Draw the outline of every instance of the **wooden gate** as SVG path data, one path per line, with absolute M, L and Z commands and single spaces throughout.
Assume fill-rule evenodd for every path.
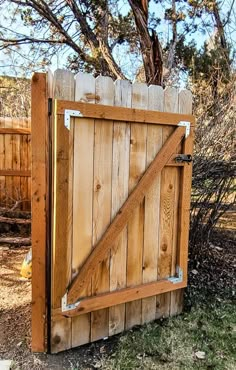
M 49 128 L 45 124 L 45 149 L 45 166 L 44 170 L 45 194 L 44 226 L 45 232 L 41 252 L 38 247 L 40 236 L 35 237 L 33 226 L 33 306 L 32 340 L 33 351 L 46 346 L 40 343 L 39 330 L 41 331 L 41 342 L 45 336 L 45 320 L 35 323 L 36 316 L 47 313 L 48 337 L 51 352 L 56 352 L 101 339 L 152 320 L 181 312 L 183 288 L 187 285 L 187 262 L 191 176 L 191 161 L 194 119 L 191 113 L 192 98 L 189 91 L 172 88 L 163 89 L 159 87 L 119 80 L 114 83 L 109 77 L 94 77 L 80 73 L 75 77 L 68 71 L 57 70 L 54 76 L 53 88 L 43 90 L 43 100 L 51 96 L 50 105 L 52 109 Z M 44 274 L 44 284 L 41 296 L 34 287 L 39 285 L 39 273 Z M 34 118 L 34 109 L 32 109 L 32 142 L 34 137 L 34 124 L 39 117 Z M 33 99 L 39 89 L 38 80 L 33 85 Z M 41 263 L 48 253 L 48 268 L 44 269 Z M 33 202 L 38 207 L 34 195 L 38 195 L 38 185 L 36 180 Z M 44 119 L 49 108 L 44 104 Z M 46 78 L 38 74 L 43 81 L 46 87 Z M 46 270 L 51 270 L 46 281 Z M 48 240 L 47 247 L 43 245 Z

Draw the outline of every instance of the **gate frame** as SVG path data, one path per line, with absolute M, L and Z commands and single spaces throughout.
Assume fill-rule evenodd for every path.
M 187 265 L 185 261 L 188 245 L 188 227 L 181 228 L 178 252 L 177 257 L 176 276 L 172 276 L 167 279 L 161 280 L 151 283 L 142 284 L 134 287 L 126 288 L 117 291 L 100 294 L 93 297 L 85 297 L 76 300 L 72 298 L 71 289 L 76 281 L 82 275 L 88 275 L 89 268 L 88 263 L 92 261 L 94 253 L 99 244 L 104 244 L 102 249 L 108 249 L 103 240 L 108 230 L 118 218 L 122 218 L 127 199 L 114 219 L 105 231 L 99 242 L 95 245 L 91 253 L 85 261 L 81 268 L 79 273 L 71 283 L 61 300 L 61 308 L 57 308 L 52 310 L 53 317 L 71 317 L 123 303 L 183 288 L 187 286 Z M 190 136 L 190 128 L 194 126 L 195 121 L 194 116 L 189 114 L 171 113 L 120 107 L 113 107 L 102 105 L 69 101 L 55 100 L 55 118 L 59 116 L 64 117 L 64 126 L 70 131 L 70 118 L 88 118 L 117 121 L 128 121 L 132 123 L 141 123 L 174 126 L 178 130 L 182 129 L 182 140 L 184 137 L 183 150 L 183 154 L 189 154 L 192 150 L 191 145 L 193 140 Z M 182 180 L 183 182 L 183 187 L 191 183 L 189 176 L 192 167 L 187 163 L 179 163 L 183 168 Z M 186 222 L 186 197 L 181 196 L 181 193 L 186 193 L 186 188 L 180 192 L 181 204 L 180 207 L 180 216 L 185 225 L 189 225 Z M 165 165 L 176 165 L 173 159 L 180 154 L 173 154 L 170 159 Z M 81 286 L 76 289 L 82 292 L 87 278 L 83 276 Z M 137 187 L 155 160 L 154 159 L 136 186 Z M 112 234 L 116 234 L 115 229 Z M 164 143 L 163 149 L 167 143 Z M 103 258 L 99 257 L 102 262 Z
M 50 349 L 50 326 L 51 316 L 49 307 L 51 298 L 51 275 L 50 271 L 51 265 L 51 187 L 52 180 L 51 171 L 52 152 L 51 147 L 51 138 L 52 108 L 50 102 L 53 96 L 52 75 L 50 71 L 47 73 L 34 73 L 31 82 L 31 131 L 32 153 L 31 173 L 32 185 L 31 189 L 32 215 L 32 287 L 31 330 L 32 334 L 31 345 L 32 352 L 48 352 Z
M 32 273 L 32 352 L 44 352 L 50 350 L 50 335 L 51 309 L 50 305 L 51 293 L 51 248 L 52 244 L 51 231 L 51 217 L 52 201 L 51 197 L 52 185 L 52 161 L 51 157 L 52 153 L 51 133 L 52 127 L 52 107 L 49 103 L 53 97 L 52 88 L 51 77 L 50 73 L 34 73 L 32 80 L 32 257 L 32 262 L 33 266 Z M 184 278 L 181 286 L 177 283 L 179 289 L 187 285 L 187 253 L 189 221 L 189 205 L 190 199 L 191 177 L 192 172 L 191 167 L 186 164 L 183 167 L 182 182 L 180 196 L 180 202 L 179 219 L 181 225 L 179 241 L 179 245 L 185 246 L 177 262 L 178 266 L 183 266 L 183 272 Z M 164 124 L 177 126 L 177 121 L 190 121 L 193 129 L 195 121 L 193 116 L 179 113 L 168 113 L 153 111 L 153 112 L 129 108 L 109 107 L 108 106 L 109 117 L 100 116 L 99 119 L 117 119 L 113 117 L 114 112 L 120 112 L 124 118 L 119 117 L 118 120 L 128 120 L 126 112 L 133 112 L 133 116 L 129 118 L 131 122 L 135 122 L 134 115 L 139 112 L 142 116 L 141 120 L 145 123 L 155 123 L 153 116 L 158 117 L 166 117 Z M 60 101 L 61 107 L 65 105 L 67 109 L 77 109 L 79 105 L 82 112 L 84 108 L 88 112 L 95 107 L 98 113 L 103 107 L 100 105 L 87 104 L 69 101 Z M 193 141 L 193 132 L 191 132 L 191 140 L 184 140 L 183 147 L 183 154 L 187 154 L 192 151 Z M 167 165 L 173 165 L 175 154 L 172 157 Z M 170 117 L 175 118 L 174 123 L 170 123 Z M 136 122 L 141 122 L 139 118 Z M 156 122 L 158 125 L 162 122 Z M 88 299 L 97 299 L 92 297 Z

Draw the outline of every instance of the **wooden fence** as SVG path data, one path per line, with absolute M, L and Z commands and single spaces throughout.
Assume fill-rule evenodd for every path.
M 160 87 L 118 80 L 114 83 L 108 76 L 95 79 L 90 75 L 79 73 L 76 77 L 68 71 L 59 70 L 53 75 L 35 74 L 32 83 L 32 96 L 33 200 L 32 209 L 33 213 L 32 228 L 33 268 L 32 347 L 34 351 L 45 351 L 45 323 L 46 311 L 48 320 L 47 333 L 51 352 L 57 352 L 100 339 L 158 318 L 174 315 L 182 311 L 183 289 L 187 283 L 187 261 L 191 176 L 192 164 L 180 159 L 188 159 L 192 152 L 194 118 L 191 114 L 192 100 L 190 91 L 170 88 L 164 90 Z M 46 104 L 47 98 L 52 98 L 51 104 Z M 46 269 L 50 273 L 46 283 Z M 46 254 L 48 263 L 45 268 Z
M 22 209 L 30 210 L 31 206 L 31 121 L 27 118 L 16 118 L 0 117 L 0 206 L 3 207 L 7 206 L 10 207 L 16 204 Z

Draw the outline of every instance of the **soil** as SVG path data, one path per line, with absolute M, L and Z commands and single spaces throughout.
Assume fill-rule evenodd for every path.
M 71 350 L 56 355 L 40 354 L 32 354 L 30 348 L 30 320 L 31 308 L 30 304 L 31 298 L 31 283 L 26 279 L 20 277 L 20 269 L 24 258 L 30 247 L 13 248 L 2 244 L 0 247 L 0 258 L 1 262 L 0 271 L 0 358 L 13 360 L 13 369 L 75 369 L 92 370 L 100 367 L 100 360 L 104 353 L 108 355 L 111 354 L 118 341 L 119 336 Z M 190 246 L 189 278 L 189 282 L 185 297 L 187 310 L 200 302 L 207 304 L 212 300 L 230 299 L 234 300 L 236 296 L 236 259 L 235 236 L 231 230 L 218 230 L 214 234 L 210 242 L 204 245 Z

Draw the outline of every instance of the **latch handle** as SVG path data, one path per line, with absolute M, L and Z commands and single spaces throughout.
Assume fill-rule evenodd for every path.
M 180 154 L 176 156 L 175 159 L 176 162 L 181 163 L 185 162 L 189 164 L 190 163 L 192 162 L 192 155 L 190 154 Z

